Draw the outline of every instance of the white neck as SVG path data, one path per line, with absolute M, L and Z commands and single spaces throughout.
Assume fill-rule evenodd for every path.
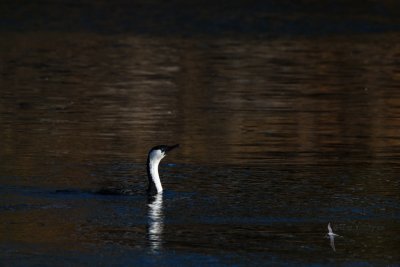
M 161 157 L 160 159 L 152 160 L 150 161 L 149 166 L 151 178 L 156 188 L 157 192 L 157 193 L 161 193 L 163 190 L 159 175 L 158 171 L 158 167 L 161 160 Z

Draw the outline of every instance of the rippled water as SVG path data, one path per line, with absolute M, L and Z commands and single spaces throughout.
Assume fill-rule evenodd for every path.
M 400 57 L 399 36 L 395 34 L 343 37 L 286 38 L 262 40 L 246 38 L 178 38 L 119 35 L 104 36 L 95 34 L 7 33 L 0 37 L 1 72 L 0 113 L 0 259 L 3 265 L 56 265 L 63 261 L 66 265 L 252 265 L 355 265 L 364 266 L 399 264 L 400 220 L 400 182 L 399 178 L 400 148 Z M 160 170 L 165 191 L 163 195 L 149 197 L 144 193 L 147 181 L 145 164 L 148 150 L 154 145 L 180 143 L 181 147 L 163 160 Z M 131 189 L 130 195 L 103 195 L 95 192 L 112 187 Z M 329 221 L 338 237 L 334 240 L 335 251 L 325 237 Z

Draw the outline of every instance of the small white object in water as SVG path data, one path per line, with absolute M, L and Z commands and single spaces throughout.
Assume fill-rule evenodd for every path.
M 334 241 L 335 236 L 336 237 L 339 237 L 339 235 L 338 235 L 334 233 L 333 233 L 330 223 L 328 223 L 327 229 L 328 227 L 328 232 L 326 236 L 326 237 L 330 239 L 330 244 L 334 252 L 336 252 Z

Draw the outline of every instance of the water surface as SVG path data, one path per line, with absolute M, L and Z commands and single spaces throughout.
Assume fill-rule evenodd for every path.
M 56 265 L 63 261 L 66 265 L 168 265 L 349 265 L 370 266 L 399 264 L 400 183 L 399 179 L 400 145 L 399 36 L 395 34 L 265 39 L 243 38 L 179 38 L 139 36 L 130 34 L 110 35 L 70 33 L 3 33 L 0 39 L 1 62 L 0 129 L 0 259 L 3 265 Z M 165 193 L 151 198 L 144 193 L 147 181 L 145 165 L 148 149 L 155 145 L 181 143 L 180 148 L 163 160 L 160 170 Z M 131 189 L 128 195 L 98 195 L 97 190 L 110 187 Z M 328 222 L 341 237 L 335 239 L 335 252 L 325 237 Z

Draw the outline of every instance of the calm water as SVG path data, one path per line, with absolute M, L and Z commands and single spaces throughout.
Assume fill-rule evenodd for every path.
M 120 35 L 33 33 L 3 33 L 0 38 L 0 261 L 3 266 L 49 265 L 155 266 L 198 265 L 346 265 L 371 266 L 400 264 L 400 179 L 400 35 L 386 34 L 348 37 L 279 38 L 264 40 L 245 38 L 178 38 Z M 180 143 L 181 147 L 163 160 L 160 170 L 166 192 L 156 197 L 148 197 L 144 192 L 147 181 L 145 165 L 148 149 L 155 145 Z M 101 195 L 96 190 L 112 187 L 132 189 L 131 195 Z M 329 221 L 339 237 L 334 240 L 336 252 L 325 237 Z

